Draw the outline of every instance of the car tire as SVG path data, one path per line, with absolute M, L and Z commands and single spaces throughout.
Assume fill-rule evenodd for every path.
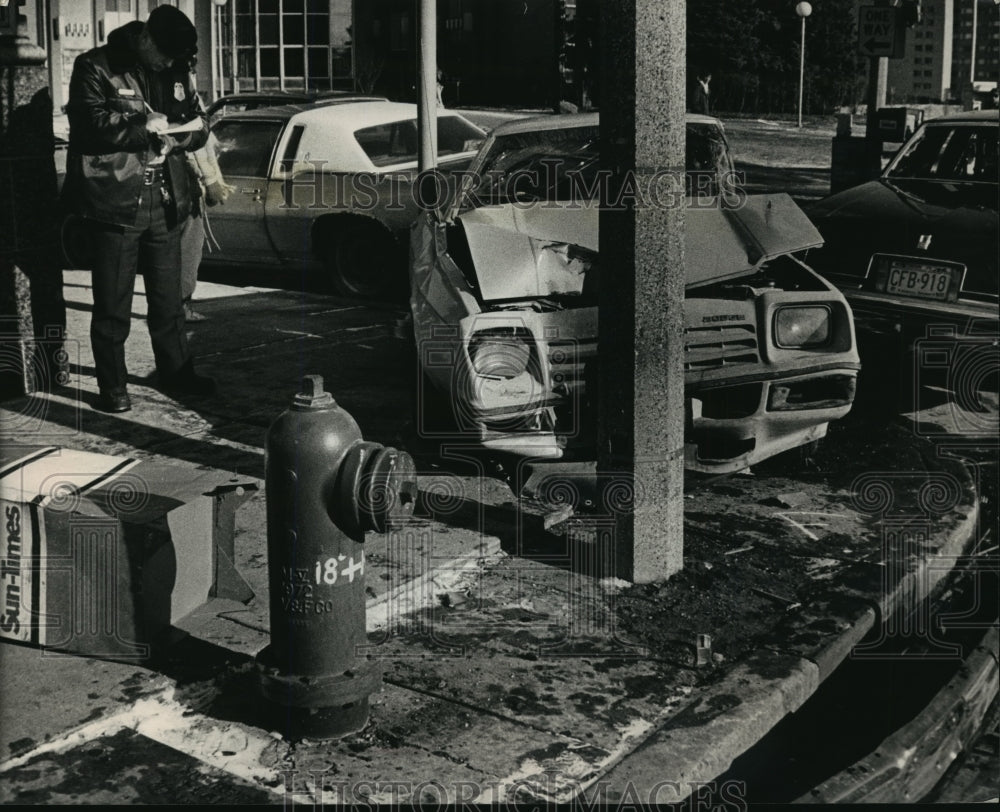
M 341 224 L 330 240 L 326 253 L 330 284 L 337 293 L 347 297 L 371 299 L 394 299 L 405 280 L 405 267 L 396 241 L 386 228 L 372 220 L 357 218 Z

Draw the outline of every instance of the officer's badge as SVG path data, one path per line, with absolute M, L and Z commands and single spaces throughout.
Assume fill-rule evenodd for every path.
M 186 98 L 186 94 L 185 89 L 182 83 L 178 82 L 174 84 L 174 98 L 179 102 L 183 102 Z

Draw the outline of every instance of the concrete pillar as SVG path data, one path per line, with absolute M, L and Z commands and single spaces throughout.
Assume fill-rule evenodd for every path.
M 599 391 L 598 466 L 606 504 L 615 521 L 615 559 L 618 576 L 637 583 L 661 582 L 683 566 L 683 470 L 684 396 L 682 366 L 683 342 L 684 263 L 683 210 L 686 78 L 686 0 L 605 0 L 601 5 L 601 134 L 602 166 L 613 172 L 600 218 Z M 638 205 L 611 205 L 631 180 L 644 192 L 655 182 L 657 198 Z M 631 510 L 624 498 L 630 488 L 636 493 Z
M 63 346 L 66 322 L 59 254 L 59 226 L 53 134 L 53 113 L 45 51 L 36 43 L 23 15 L 7 19 L 9 25 L 0 31 L 0 395 L 3 399 L 46 389 L 68 382 L 67 362 Z M 11 15 L 18 6 L 14 2 L 4 11 Z

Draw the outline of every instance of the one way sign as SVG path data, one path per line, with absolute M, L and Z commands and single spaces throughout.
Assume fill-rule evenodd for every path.
M 885 57 L 894 58 L 903 56 L 905 36 L 905 29 L 898 19 L 898 9 L 890 6 L 860 6 L 859 10 L 858 27 L 858 38 L 859 52 L 863 55 L 874 57 Z

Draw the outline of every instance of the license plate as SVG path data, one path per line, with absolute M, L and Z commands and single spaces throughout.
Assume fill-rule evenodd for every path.
M 907 297 L 944 301 L 954 299 L 961 280 L 962 268 L 935 263 L 929 263 L 906 259 L 898 259 L 884 256 L 879 258 L 875 286 L 889 293 Z

